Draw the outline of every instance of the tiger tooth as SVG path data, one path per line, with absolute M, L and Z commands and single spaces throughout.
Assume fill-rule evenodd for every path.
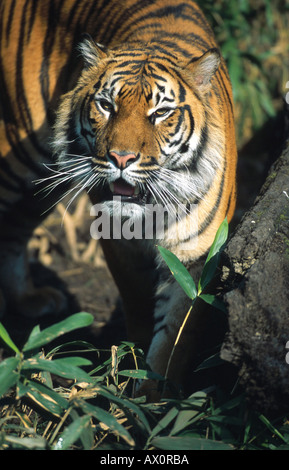
M 112 183 L 109 184 L 109 189 L 110 189 L 113 194 L 114 192 L 114 184 Z

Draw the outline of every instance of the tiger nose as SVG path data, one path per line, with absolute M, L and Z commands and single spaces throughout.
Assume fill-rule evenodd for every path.
M 109 153 L 109 156 L 110 158 L 117 167 L 122 170 L 126 168 L 129 164 L 133 163 L 136 159 L 137 158 L 135 154 L 131 153 L 125 154 L 127 153 L 118 153 L 113 151 Z

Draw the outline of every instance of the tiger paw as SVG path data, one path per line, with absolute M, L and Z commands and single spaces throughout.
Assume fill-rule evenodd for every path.
M 45 286 L 34 290 L 30 293 L 25 294 L 13 302 L 10 309 L 15 313 L 30 318 L 35 318 L 42 317 L 48 315 L 57 315 L 65 311 L 67 306 L 67 300 L 64 294 L 60 291 L 54 288 L 49 286 Z

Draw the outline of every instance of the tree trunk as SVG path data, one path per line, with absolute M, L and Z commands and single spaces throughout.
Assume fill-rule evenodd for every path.
M 289 405 L 289 141 L 272 168 L 253 206 L 243 217 L 223 254 L 222 261 L 222 283 L 224 298 L 228 308 L 228 330 L 221 351 L 221 358 L 237 366 L 240 382 L 243 386 L 250 402 L 259 409 L 273 411 Z

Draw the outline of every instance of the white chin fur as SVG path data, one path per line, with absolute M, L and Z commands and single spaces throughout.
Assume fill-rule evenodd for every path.
M 125 218 L 129 218 L 132 220 L 136 220 L 140 218 L 144 215 L 144 207 L 138 204 L 134 203 L 125 202 L 121 202 L 120 197 L 114 197 L 112 201 L 106 201 L 100 204 L 101 211 L 111 217 Z

